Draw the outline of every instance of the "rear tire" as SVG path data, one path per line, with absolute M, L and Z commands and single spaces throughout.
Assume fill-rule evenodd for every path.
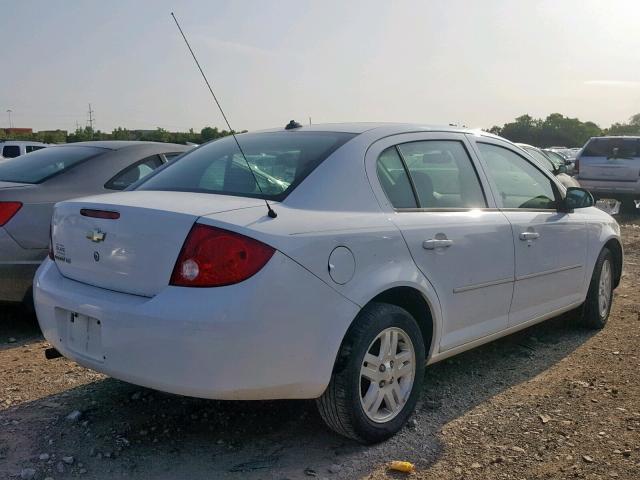
M 353 323 L 342 344 L 329 385 L 321 397 L 316 400 L 319 413 L 330 428 L 342 435 L 366 444 L 383 441 L 400 430 L 413 412 L 421 390 L 424 374 L 426 356 L 422 333 L 415 319 L 405 310 L 397 306 L 383 303 L 372 303 L 364 308 Z
M 611 308 L 613 298 L 614 268 L 613 256 L 610 250 L 605 247 L 601 252 L 596 262 L 589 288 L 586 300 L 583 307 L 582 324 L 586 327 L 592 329 L 603 329 L 608 320 Z

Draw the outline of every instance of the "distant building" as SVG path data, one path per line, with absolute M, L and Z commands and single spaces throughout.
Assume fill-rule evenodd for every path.
M 66 130 L 62 130 L 59 129 L 55 130 L 41 130 L 37 132 L 38 134 L 51 135 L 58 135 L 62 134 L 66 137 L 68 135 L 68 131 Z
M 15 134 L 32 134 L 33 132 L 32 128 L 18 128 L 12 127 L 14 128 L 8 128 L 2 129 L 4 134 L 6 135 Z

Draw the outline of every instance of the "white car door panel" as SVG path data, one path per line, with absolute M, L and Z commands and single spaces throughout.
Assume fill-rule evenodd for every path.
M 476 210 L 465 212 L 399 212 L 393 216 L 393 221 L 402 231 L 417 266 L 434 285 L 440 301 L 444 319 L 440 347 L 443 351 L 507 328 L 509 308 L 513 290 L 513 269 L 514 257 L 510 224 L 501 212 Z
M 586 232 L 584 222 L 580 220 L 574 220 L 571 214 L 552 212 L 509 211 L 504 213 L 513 225 L 516 263 L 516 282 L 509 321 L 510 327 L 577 302 L 581 299 L 585 271 L 586 249 Z
M 495 197 L 499 203 L 503 213 L 512 225 L 515 254 L 515 282 L 513 298 L 509 316 L 509 326 L 514 326 L 550 313 L 581 301 L 585 271 L 587 243 L 584 219 L 578 214 L 559 212 L 556 207 L 560 198 L 561 187 L 545 173 L 522 155 L 497 141 L 483 139 L 475 144 Z

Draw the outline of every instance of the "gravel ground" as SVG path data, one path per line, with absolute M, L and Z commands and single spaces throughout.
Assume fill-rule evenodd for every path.
M 416 415 L 400 434 L 379 446 L 363 447 L 327 431 L 310 401 L 255 402 L 216 402 L 170 395 L 144 389 L 97 374 L 64 359 L 44 360 L 45 343 L 34 319 L 9 306 L 0 306 L 0 478 L 64 479 L 68 478 L 215 479 L 401 478 L 405 475 L 388 471 L 390 460 L 407 460 L 417 465 L 412 478 L 437 479 L 640 479 L 640 331 L 640 218 L 621 218 L 627 260 L 621 287 L 617 291 L 609 325 L 601 332 L 584 331 L 575 326 L 576 313 L 565 315 L 427 368 L 425 387 Z

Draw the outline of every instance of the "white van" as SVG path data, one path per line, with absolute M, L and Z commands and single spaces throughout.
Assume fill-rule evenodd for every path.
M 597 198 L 607 198 L 621 201 L 623 211 L 630 212 L 637 211 L 636 201 L 640 199 L 640 136 L 611 136 L 609 137 L 594 137 L 589 140 L 578 156 L 575 166 L 578 181 L 582 187 L 588 190 Z
M 50 145 L 41 142 L 25 141 L 0 141 L 0 157 L 9 158 L 17 157 L 40 149 L 45 148 Z

